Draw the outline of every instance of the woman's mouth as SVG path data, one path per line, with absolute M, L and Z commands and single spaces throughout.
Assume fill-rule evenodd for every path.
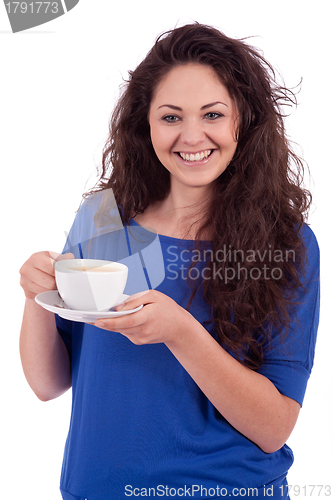
M 189 162 L 197 162 L 202 161 L 206 159 L 212 154 L 213 150 L 214 149 L 208 149 L 210 150 L 200 151 L 202 152 L 193 153 L 177 152 L 177 153 L 181 158 L 183 160 Z

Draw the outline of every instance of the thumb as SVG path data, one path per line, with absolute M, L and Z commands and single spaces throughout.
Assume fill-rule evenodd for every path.
M 75 257 L 73 253 L 68 253 L 64 254 L 60 254 L 55 260 L 55 261 L 71 259 L 74 259 Z
M 48 253 L 52 263 L 62 260 L 70 259 L 74 259 L 75 257 L 73 253 L 59 254 L 61 253 L 49 251 Z

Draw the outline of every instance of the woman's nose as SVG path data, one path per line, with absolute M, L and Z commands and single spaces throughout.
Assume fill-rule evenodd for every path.
M 183 124 L 181 135 L 181 139 L 185 145 L 186 144 L 190 146 L 194 146 L 201 143 L 206 137 L 202 126 L 203 125 L 196 121 L 191 121 Z

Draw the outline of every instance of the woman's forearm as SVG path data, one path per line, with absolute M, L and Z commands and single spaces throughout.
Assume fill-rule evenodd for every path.
M 69 355 L 65 346 L 57 330 L 55 322 L 54 314 L 45 310 L 41 307 L 32 299 L 26 299 L 20 338 L 20 354 L 24 373 L 29 384 L 39 399 L 46 401 L 58 397 L 71 387 L 71 375 Z
M 269 379 L 245 367 L 225 351 L 201 325 L 194 320 L 182 332 L 173 343 L 166 344 L 171 351 L 220 413 L 230 424 L 249 439 L 254 442 L 266 453 L 271 453 L 281 448 L 288 438 L 296 422 L 300 407 L 297 402 L 281 394 Z

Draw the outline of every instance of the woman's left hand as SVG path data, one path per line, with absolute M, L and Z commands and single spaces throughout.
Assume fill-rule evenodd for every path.
M 172 299 L 166 295 L 155 290 L 150 290 L 130 296 L 122 305 L 114 307 L 118 311 L 123 311 L 133 309 L 143 304 L 144 306 L 141 310 L 135 313 L 119 317 L 99 319 L 94 326 L 107 330 L 118 332 L 124 335 L 133 343 L 138 345 L 145 344 L 175 342 L 188 327 L 189 321 L 196 321 L 190 313 L 180 306 Z

